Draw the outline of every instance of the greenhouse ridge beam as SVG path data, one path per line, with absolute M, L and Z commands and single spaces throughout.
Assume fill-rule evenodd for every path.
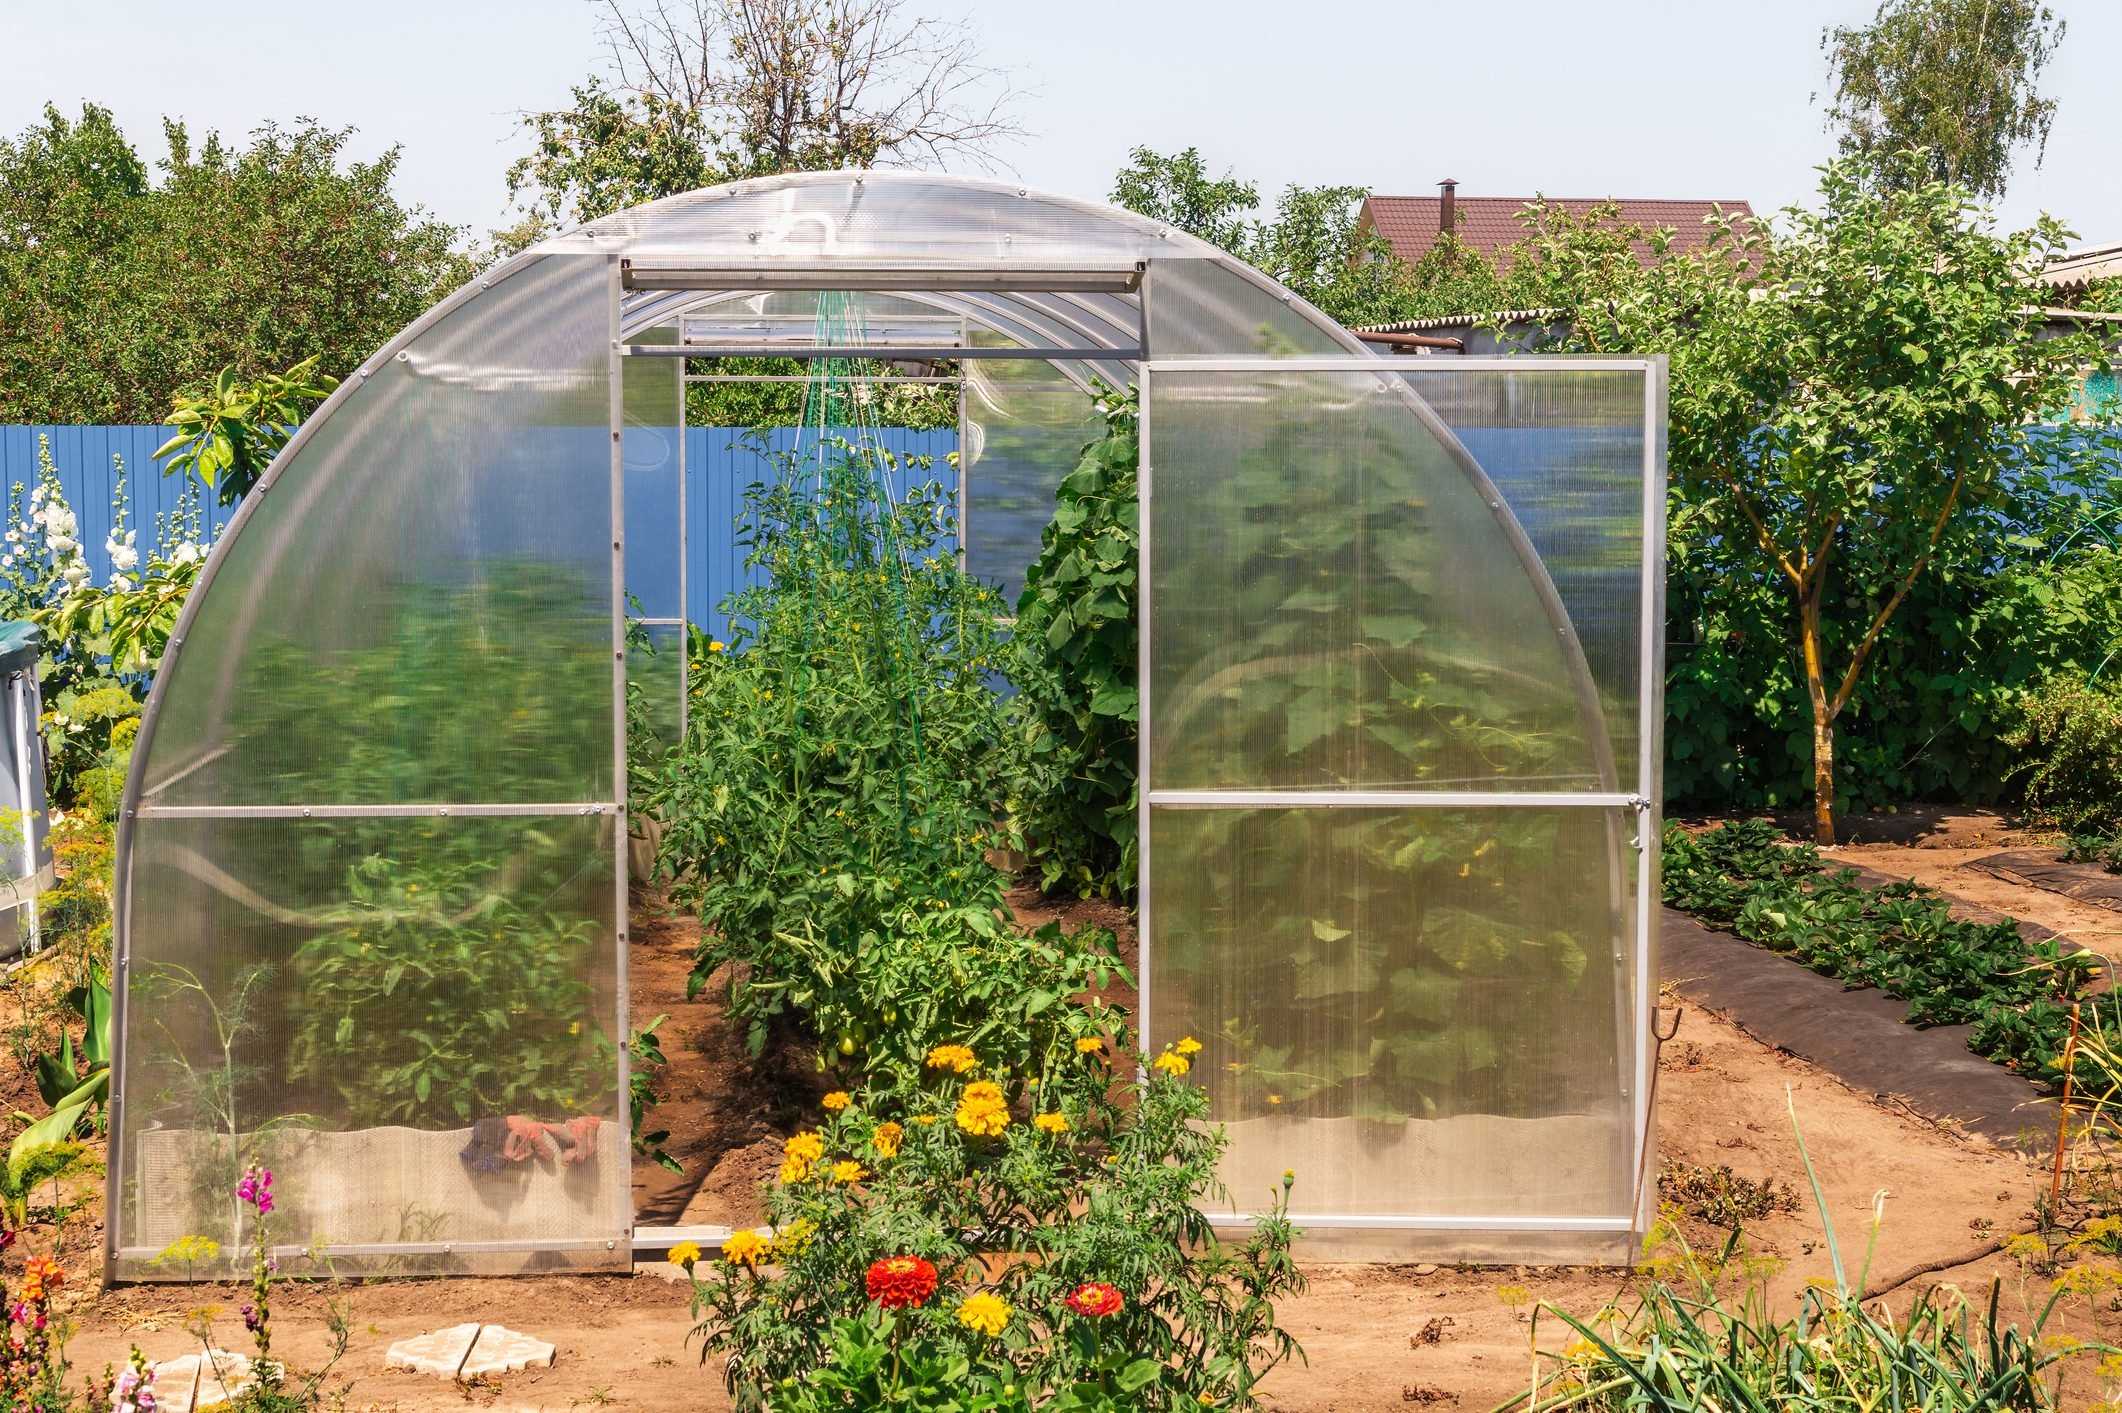
M 756 291 L 813 290 L 858 292 L 947 291 L 1066 293 L 1135 293 L 1140 287 L 1146 262 L 1131 265 L 993 270 L 852 267 L 833 263 L 777 264 L 759 267 L 685 268 L 640 267 L 622 260 L 622 284 L 626 290 L 733 290 Z
M 854 359 L 871 358 L 892 361 L 1001 360 L 1046 362 L 1063 361 L 1143 361 L 1146 349 L 1119 347 L 1040 348 L 945 345 L 801 345 L 762 343 L 713 345 L 617 345 L 617 352 L 626 357 L 737 358 L 786 358 L 802 360 Z

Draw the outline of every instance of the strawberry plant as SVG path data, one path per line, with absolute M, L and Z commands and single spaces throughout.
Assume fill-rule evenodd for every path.
M 2036 1078 L 2050 1080 L 2070 1029 L 2070 1006 L 2102 972 L 2098 957 L 2052 940 L 2027 943 L 2010 920 L 1983 923 L 1953 918 L 1946 900 L 1914 883 L 1862 886 L 1854 870 L 1828 871 L 1810 845 L 1786 846 L 1773 824 L 1744 820 L 1695 835 L 1676 825 L 1667 828 L 1662 852 L 1666 903 L 1854 987 L 1874 987 L 1906 1002 L 1911 1025 L 1971 1025 L 1969 1047 L 1977 1053 Z

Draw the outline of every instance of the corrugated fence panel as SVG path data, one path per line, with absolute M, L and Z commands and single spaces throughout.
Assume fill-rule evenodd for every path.
M 114 457 L 123 461 L 128 523 L 137 533 L 136 543 L 145 554 L 156 541 L 156 514 L 175 514 L 186 479 L 164 475 L 151 456 L 176 430 L 165 426 L 38 426 L 0 425 L 0 493 L 12 494 L 19 485 L 26 506 L 28 491 L 37 484 L 39 435 L 48 437 L 52 458 L 65 496 L 76 517 L 85 554 L 97 584 L 107 582 L 110 572 L 106 542 L 112 527 L 119 476 Z M 226 524 L 235 511 L 202 497 L 207 527 L 210 532 Z

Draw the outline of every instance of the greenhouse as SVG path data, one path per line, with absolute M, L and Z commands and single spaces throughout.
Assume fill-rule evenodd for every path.
M 638 1244 L 629 1123 L 628 907 L 656 821 L 631 817 L 629 744 L 685 731 L 688 623 L 722 632 L 723 595 L 746 579 L 735 488 L 688 464 L 687 391 L 761 357 L 890 368 L 952 390 L 959 455 L 934 462 L 937 513 L 967 570 L 1016 592 L 1074 458 L 1097 430 L 1094 389 L 1139 387 L 1141 452 L 1139 1023 L 1144 1051 L 1195 1034 L 1246 1058 L 1198 1071 L 1231 1141 L 1222 1171 L 1236 1228 L 1287 1168 L 1298 1172 L 1292 1211 L 1313 1253 L 1626 1262 L 1656 1204 L 1650 1141 L 1663 619 L 1664 369 L 1658 360 L 1385 356 L 1217 248 L 1134 214 L 990 182 L 878 172 L 783 175 L 666 199 L 546 240 L 451 296 L 375 355 L 303 426 L 220 541 L 171 643 L 140 730 L 120 833 L 107 1268 L 116 1280 L 184 1277 L 158 1256 L 189 1234 L 240 1246 L 236 1175 L 269 1158 L 289 1254 L 324 1242 L 343 1271 L 459 1273 L 626 1269 Z M 513 1109 L 486 1107 L 478 1068 L 503 1069 Z

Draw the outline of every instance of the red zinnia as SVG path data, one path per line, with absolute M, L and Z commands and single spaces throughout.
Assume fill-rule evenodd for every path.
M 1124 1297 L 1117 1288 L 1107 1283 L 1094 1282 L 1080 1285 L 1063 1302 L 1066 1307 L 1077 1314 L 1091 1318 L 1103 1318 L 1117 1314 L 1124 1305 Z
M 873 1301 L 887 1308 L 920 1306 L 936 1291 L 938 1281 L 936 1268 L 923 1258 L 903 1256 L 878 1260 L 867 1269 L 866 1291 Z

